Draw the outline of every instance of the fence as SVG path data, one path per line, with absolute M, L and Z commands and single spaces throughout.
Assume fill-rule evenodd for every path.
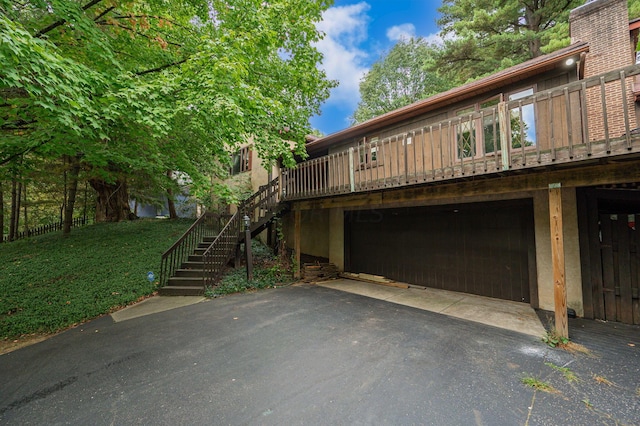
M 20 232 L 16 233 L 12 241 L 16 240 L 45 234 L 63 229 L 64 224 L 61 220 L 60 222 L 53 223 L 36 227 Z M 91 222 L 87 217 L 82 217 L 73 219 L 72 223 L 72 227 L 77 227 L 87 225 Z M 2 241 L 3 242 L 9 242 L 9 235 L 4 235 Z

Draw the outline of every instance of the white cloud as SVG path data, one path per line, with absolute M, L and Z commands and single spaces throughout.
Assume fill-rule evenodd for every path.
M 440 33 L 434 33 L 423 37 L 428 43 L 433 44 L 440 46 L 443 46 L 445 40 L 455 40 L 456 36 L 455 35 L 451 33 L 446 36 L 443 38 Z
M 416 29 L 414 24 L 408 23 L 404 23 L 404 24 L 393 26 L 387 29 L 386 34 L 387 38 L 391 41 L 401 41 L 399 40 L 414 38 L 416 35 Z
M 317 48 L 324 56 L 322 67 L 330 79 L 338 80 L 339 86 L 332 90 L 328 103 L 348 104 L 355 108 L 359 100 L 359 82 L 368 69 L 366 65 L 367 53 L 358 46 L 367 39 L 367 27 L 369 20 L 367 13 L 370 7 L 365 1 L 352 5 L 330 8 L 324 12 L 322 21 L 317 26 L 319 30 L 325 33 L 324 39 L 317 43 Z

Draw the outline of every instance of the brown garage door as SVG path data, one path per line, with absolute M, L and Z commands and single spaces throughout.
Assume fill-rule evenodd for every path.
M 533 236 L 532 204 L 529 200 L 448 206 L 355 211 L 345 212 L 345 266 L 348 271 L 380 275 L 404 282 L 503 299 L 526 302 L 530 302 L 529 287 L 530 276 L 529 263 L 533 262 L 534 243 Z

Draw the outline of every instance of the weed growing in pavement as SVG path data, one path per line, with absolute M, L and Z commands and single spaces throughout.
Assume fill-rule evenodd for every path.
M 604 384 L 608 386 L 614 386 L 614 383 L 610 381 L 604 377 L 599 375 L 594 374 L 593 377 L 593 379 L 597 382 L 601 384 Z
M 582 345 L 573 342 L 568 338 L 559 335 L 559 334 L 555 328 L 543 335 L 541 340 L 549 346 L 553 348 L 559 348 L 572 353 L 581 353 L 588 356 L 594 356 L 587 348 Z
M 550 362 L 545 362 L 545 366 L 546 365 L 559 372 L 564 376 L 566 380 L 570 382 L 574 382 L 579 380 L 576 374 L 568 368 L 566 367 L 561 367 L 554 364 Z
M 521 381 L 523 384 L 534 389 L 549 393 L 559 393 L 559 391 L 549 384 L 535 377 L 531 376 L 526 376 L 521 379 Z
M 542 337 L 542 341 L 552 348 L 559 346 L 567 345 L 569 343 L 569 339 L 565 337 L 559 335 L 558 331 L 555 328 L 549 331 Z

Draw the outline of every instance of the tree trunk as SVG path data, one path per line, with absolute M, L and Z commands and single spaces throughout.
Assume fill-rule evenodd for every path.
M 541 16 L 539 12 L 540 6 L 536 6 L 533 11 L 527 7 L 525 10 L 525 18 L 526 24 L 528 29 L 533 32 L 536 36 L 529 40 L 528 43 L 529 57 L 532 59 L 541 56 L 543 53 L 541 49 L 542 44 L 539 36 L 541 32 L 541 26 L 542 20 Z
M 20 218 L 20 214 L 22 195 L 22 188 L 23 186 L 21 182 L 17 182 L 17 194 L 15 218 L 15 234 L 16 238 L 19 232 Z
M 11 196 L 11 206 L 9 228 L 9 232 L 8 241 L 13 241 L 16 237 L 16 221 L 17 199 L 16 200 L 17 192 L 17 187 L 18 183 L 15 177 L 12 179 Z
M 113 183 L 108 183 L 98 178 L 89 180 L 91 187 L 95 190 L 97 195 L 95 219 L 96 222 L 117 222 L 126 220 L 135 219 L 135 215 L 131 213 L 129 205 L 129 198 L 126 180 L 118 180 Z
M 169 212 L 169 215 L 170 219 L 177 219 L 178 217 L 175 206 L 173 190 L 170 186 L 167 189 L 167 200 Z M 171 171 L 167 171 L 167 176 L 171 181 L 172 179 L 172 173 Z
M 23 200 L 23 217 L 24 221 L 23 228 L 25 233 L 29 236 L 28 231 L 29 231 L 28 218 L 28 212 L 27 191 L 27 186 L 26 182 L 22 184 L 23 190 L 22 189 Z
M 80 165 L 79 157 L 68 157 L 68 163 L 70 166 L 69 174 L 70 180 L 68 188 L 68 197 L 65 206 L 63 228 L 63 236 L 66 236 L 70 234 L 73 223 L 73 216 L 77 192 L 78 182 L 78 178 L 81 166 Z
M 0 181 L 0 243 L 4 242 L 4 201 L 3 186 L 3 182 Z
M 67 203 L 68 194 L 67 185 L 67 158 L 65 155 L 63 158 L 63 198 L 62 203 L 59 210 L 59 222 L 63 223 L 64 219 L 64 213 L 66 209 Z

